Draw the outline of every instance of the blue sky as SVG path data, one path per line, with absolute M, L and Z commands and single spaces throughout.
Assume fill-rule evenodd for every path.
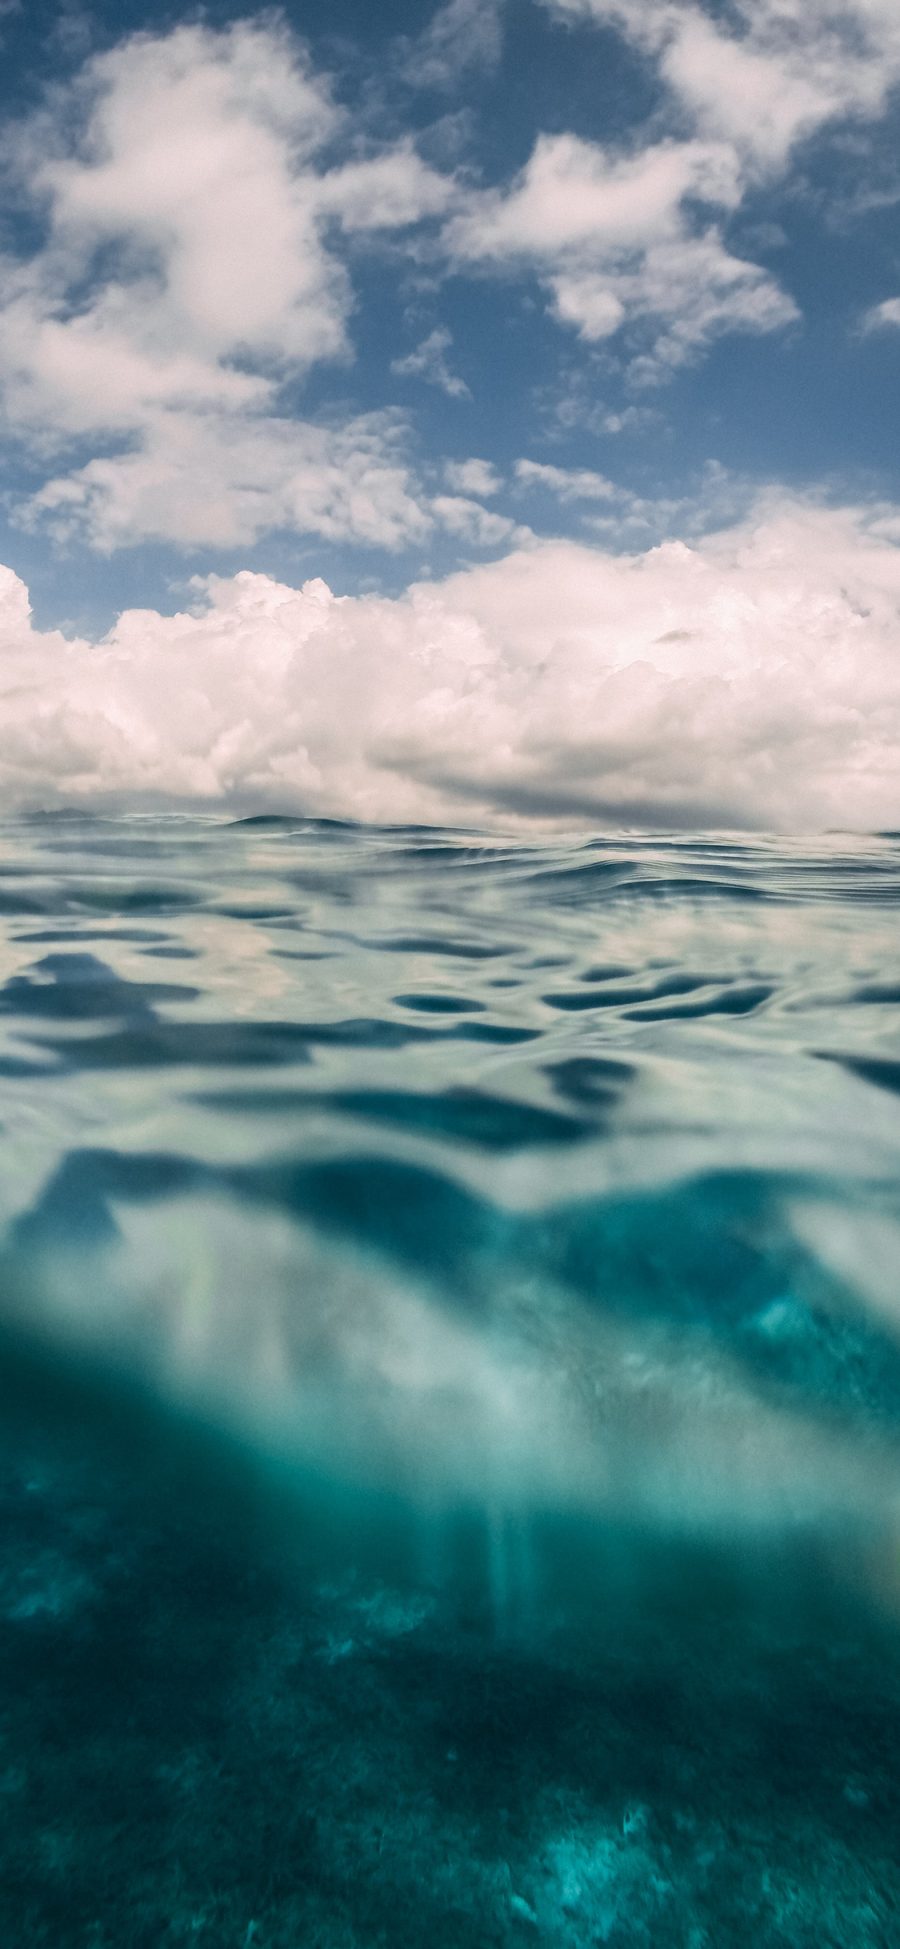
M 624 555 L 658 569 L 660 540 L 702 551 L 709 537 L 758 533 L 760 519 L 819 523 L 798 570 L 815 577 L 832 514 L 852 525 L 863 577 L 873 540 L 893 563 L 900 471 L 896 434 L 900 353 L 900 20 L 894 0 L 451 0 L 439 5 L 320 0 L 249 14 L 216 3 L 198 11 L 133 4 L 47 6 L 1 6 L 4 207 L 0 339 L 4 458 L 0 559 L 29 587 L 37 626 L 96 641 L 122 611 L 194 612 L 203 581 L 249 571 L 295 590 L 320 577 L 340 596 L 408 602 L 409 587 L 435 583 L 465 607 L 567 543 L 587 578 Z
M 477 455 L 506 476 L 519 458 L 595 471 L 645 501 L 701 501 L 700 519 L 709 517 L 702 472 L 714 460 L 740 487 L 775 482 L 829 493 L 899 494 L 900 460 L 896 438 L 900 328 L 863 329 L 867 314 L 900 292 L 896 101 L 876 93 L 868 75 L 800 124 L 792 144 L 744 171 L 741 193 L 695 212 L 692 228 L 712 215 L 732 253 L 759 268 L 786 300 L 766 330 L 723 319 L 668 376 L 634 372 L 657 321 L 636 304 L 622 329 L 600 339 L 555 315 L 545 260 L 527 254 L 461 259 L 447 244 L 444 211 L 397 228 L 340 239 L 334 252 L 350 269 L 353 297 L 342 354 L 281 365 L 283 411 L 325 422 L 392 410 L 405 418 L 403 453 L 416 469 Z M 573 138 L 613 156 L 638 157 L 656 144 L 696 142 L 698 122 L 665 83 L 657 50 L 626 29 L 628 9 L 554 6 L 519 0 L 498 6 L 311 4 L 280 10 L 299 57 L 348 114 L 323 140 L 315 165 L 326 170 L 359 153 L 373 161 L 411 137 L 434 171 L 459 184 L 462 204 L 491 190 L 508 197 L 540 137 Z M 45 474 L 48 404 L 41 423 L 7 429 L 4 558 L 26 574 L 39 616 L 96 626 L 133 601 L 159 601 L 191 572 L 259 565 L 279 575 L 323 573 L 344 591 L 371 585 L 393 588 L 472 556 L 472 539 L 438 526 L 373 546 L 352 529 L 338 539 L 278 519 L 219 547 L 143 533 L 139 516 L 110 537 L 44 520 L 22 534 L 23 509 Z M 28 7 L 6 13 L 3 100 L 7 151 L 17 152 L 31 116 L 51 116 L 64 165 L 91 126 L 86 79 L 135 34 L 166 37 L 202 19 L 209 49 L 243 15 L 220 5 L 196 14 L 117 3 L 84 11 Z M 578 534 L 594 507 L 533 486 L 490 496 L 491 509 L 543 532 Z M 6 233 L 14 251 L 46 247 L 46 201 L 26 164 L 8 185 Z M 140 435 L 95 427 L 60 452 L 61 464 L 110 451 Z M 109 264 L 127 239 L 128 208 L 121 233 L 104 238 Z M 391 369 L 432 341 L 418 372 Z M 280 19 L 273 14 L 260 31 L 277 39 Z M 730 23 L 728 10 L 709 8 L 710 22 Z M 827 20 L 809 42 L 819 50 L 829 30 Z M 880 41 L 867 66 L 887 65 Z M 620 537 L 627 546 L 639 531 L 626 521 Z M 631 9 L 660 17 L 663 6 Z

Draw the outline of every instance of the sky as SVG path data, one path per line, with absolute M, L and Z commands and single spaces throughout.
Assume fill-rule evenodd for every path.
M 895 0 L 355 0 L 295 0 L 274 10 L 0 0 L 0 439 L 0 803 L 271 808 L 373 820 L 879 830 L 900 825 L 900 167 L 900 13 Z

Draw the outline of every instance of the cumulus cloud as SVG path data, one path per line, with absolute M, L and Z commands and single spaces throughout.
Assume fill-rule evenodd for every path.
M 741 0 L 727 12 L 692 0 L 542 0 L 547 9 L 566 20 L 589 20 L 616 29 L 652 63 L 666 91 L 672 136 L 614 153 L 568 134 L 541 137 L 516 183 L 476 194 L 449 222 L 448 244 L 460 264 L 477 263 L 508 271 L 531 266 L 547 289 L 553 314 L 591 344 L 638 325 L 649 340 L 630 367 L 636 381 L 656 382 L 725 332 L 770 332 L 798 316 L 793 300 L 762 267 L 734 253 L 725 240 L 726 224 L 748 193 L 783 174 L 795 145 L 842 119 L 879 117 L 900 77 L 900 17 L 894 0 Z
M 336 425 L 319 425 L 272 415 L 241 417 L 183 410 L 155 415 L 138 448 L 89 460 L 82 468 L 48 479 L 20 517 L 20 525 L 47 525 L 59 541 L 83 534 L 102 553 L 138 539 L 178 542 L 181 547 L 232 547 L 250 545 L 274 528 L 391 550 L 424 538 L 434 525 L 428 500 L 408 461 L 406 424 L 398 413 L 376 413 Z
M 410 460 L 407 420 L 397 411 L 376 412 L 344 422 L 318 424 L 273 416 L 234 418 L 185 411 L 175 416 L 161 415 L 137 450 L 92 459 L 79 469 L 48 479 L 19 517 L 19 526 L 48 528 L 58 542 L 85 536 L 100 553 L 109 553 L 138 536 L 145 540 L 177 541 L 182 548 L 251 546 L 273 528 L 389 551 L 424 542 L 437 528 L 487 550 L 526 533 L 509 518 L 484 507 L 475 496 L 500 489 L 484 462 L 445 468 L 445 480 L 461 492 L 430 493 Z
M 66 464 L 35 498 L 31 512 L 82 527 L 103 547 L 146 538 L 245 541 L 282 524 L 324 533 L 318 509 L 344 507 L 347 536 L 371 540 L 372 422 L 359 445 L 346 427 L 332 449 L 347 475 L 344 491 L 335 488 L 330 436 L 300 420 L 291 431 L 280 410 L 281 387 L 319 361 L 346 359 L 353 290 L 336 238 L 410 226 L 445 209 L 452 186 L 420 158 L 410 142 L 327 166 L 344 121 L 327 88 L 285 29 L 268 20 L 217 31 L 197 25 L 134 38 L 96 57 L 10 140 L 11 166 L 42 237 L 36 250 L 5 262 L 0 314 L 0 386 L 7 425 L 40 457 L 58 453 Z M 396 530 L 397 500 L 390 440 L 375 462 L 388 498 L 387 531 Z M 72 467 L 68 455 L 78 445 L 91 451 L 88 463 Z
M 14 517 L 104 550 L 150 541 L 187 546 L 249 546 L 274 529 L 391 548 L 419 540 L 437 524 L 488 547 L 512 533 L 480 505 L 498 486 L 446 475 L 446 506 L 430 499 L 407 459 L 396 413 L 344 410 L 342 420 L 304 417 L 299 386 L 314 365 L 348 366 L 354 355 L 353 254 L 399 232 L 427 238 L 433 269 L 538 279 L 555 319 L 594 347 L 625 333 L 631 380 L 653 386 L 725 332 L 769 333 L 797 317 L 795 303 L 768 272 L 733 249 L 726 230 L 749 190 L 781 167 L 795 141 L 841 114 L 877 115 L 900 68 L 900 28 L 893 0 L 741 0 L 727 18 L 690 0 L 544 0 L 560 14 L 614 24 L 653 60 L 669 90 L 669 135 L 660 116 L 645 140 L 608 148 L 566 132 L 540 136 L 519 175 L 491 189 L 431 167 L 410 137 L 376 145 L 350 121 L 301 44 L 270 14 L 219 30 L 197 23 L 133 37 L 87 60 L 79 73 L 5 135 L 4 163 L 26 222 L 9 230 L 0 297 L 0 399 L 4 420 L 44 482 Z M 415 85 L 442 86 L 469 62 L 498 52 L 503 0 L 448 0 L 402 57 Z M 447 329 L 438 325 L 390 368 L 461 401 L 471 398 Z M 605 432 L 647 422 L 578 402 L 578 421 Z M 891 298 L 868 314 L 867 328 L 895 323 Z
M 0 789 L 11 802 L 137 800 L 268 805 L 380 820 L 536 817 L 811 828 L 839 824 L 868 828 L 900 824 L 900 674 L 896 654 L 900 598 L 900 515 L 769 499 L 745 519 L 690 546 L 674 541 L 628 556 L 569 541 L 535 544 L 436 584 L 415 584 L 400 598 L 333 596 L 321 581 L 294 589 L 252 572 L 204 583 L 191 613 L 127 612 L 103 642 L 70 641 L 32 628 L 23 584 L 7 569 L 0 585 Z
M 609 339 L 627 323 L 646 322 L 653 330 L 641 377 L 675 366 L 724 331 L 767 332 L 794 319 L 797 307 L 762 268 L 730 253 L 715 213 L 735 210 L 743 193 L 739 161 L 732 146 L 722 141 L 666 139 L 624 156 L 569 134 L 540 137 L 524 170 L 510 187 L 474 193 L 446 226 L 446 246 L 459 265 L 479 264 L 512 271 L 532 266 L 547 288 L 555 315 L 589 343 Z
M 336 216 L 348 233 L 403 228 L 444 211 L 454 195 L 451 181 L 421 160 L 408 137 L 384 154 L 345 164 L 323 175 L 317 184 L 316 201 L 320 214 Z
M 244 26 L 221 35 L 183 26 L 166 37 L 133 39 L 90 62 L 52 115 L 38 115 L 19 132 L 18 160 L 24 185 L 47 225 L 41 249 L 8 269 L 0 328 L 0 362 L 7 415 L 14 426 L 57 435 L 141 430 L 158 408 L 262 404 L 272 393 L 267 373 L 248 374 L 247 359 L 282 359 L 302 365 L 343 351 L 350 291 L 342 268 L 330 257 L 319 234 L 309 161 L 335 130 L 337 115 L 326 94 L 276 30 Z

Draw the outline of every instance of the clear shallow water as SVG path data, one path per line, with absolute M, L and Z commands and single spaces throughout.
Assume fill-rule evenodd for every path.
M 0 1103 L 6 1573 L 1 1599 L 10 1937 L 61 1943 L 592 1943 L 895 1942 L 900 1610 L 900 842 L 839 836 L 804 845 L 700 836 L 538 842 L 313 822 L 66 817 L 6 824 L 0 878 Z

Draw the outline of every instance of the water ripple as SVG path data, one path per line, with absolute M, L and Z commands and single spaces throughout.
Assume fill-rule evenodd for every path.
M 381 1481 L 393 1494 L 522 1510 L 575 1507 L 609 1523 L 627 1511 L 662 1525 L 888 1522 L 900 1458 L 900 1310 L 891 1280 L 900 1242 L 896 938 L 900 848 L 891 836 L 809 842 L 622 834 L 546 842 L 275 817 L 91 819 L 81 816 L 10 821 L 4 829 L 0 1050 L 7 1166 L 2 1181 L 6 1327 L 40 1347 L 79 1353 L 112 1387 L 128 1376 L 156 1398 L 324 1478 Z

